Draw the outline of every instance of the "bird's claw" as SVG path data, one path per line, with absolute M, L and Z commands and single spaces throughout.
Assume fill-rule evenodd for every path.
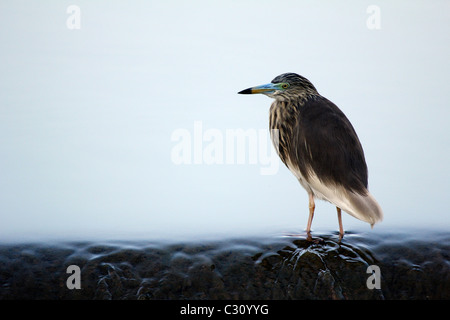
M 312 237 L 311 232 L 308 231 L 307 234 L 306 240 L 313 243 L 318 244 L 324 243 L 324 240 L 322 238 L 318 237 Z

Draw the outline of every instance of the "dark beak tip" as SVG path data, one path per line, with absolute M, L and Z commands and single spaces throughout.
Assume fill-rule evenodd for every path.
M 250 89 L 241 90 L 243 91 L 238 92 L 238 94 L 251 94 L 252 92 L 253 91 L 249 88 Z

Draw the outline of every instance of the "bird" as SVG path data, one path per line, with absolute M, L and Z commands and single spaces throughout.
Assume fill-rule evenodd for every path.
M 333 102 L 322 96 L 308 79 L 296 73 L 283 73 L 273 79 L 270 83 L 242 90 L 237 94 L 263 94 L 274 99 L 269 112 L 269 125 L 271 140 L 281 160 L 298 180 L 303 188 L 307 191 L 309 200 L 309 215 L 306 230 L 307 236 L 311 240 L 311 227 L 315 211 L 315 199 L 324 200 L 329 202 L 336 206 L 339 226 L 339 238 L 344 237 L 344 229 L 342 223 L 342 210 L 354 217 L 370 224 L 373 229 L 374 224 L 383 220 L 383 212 L 380 206 L 368 189 L 368 170 L 362 145 L 354 128 L 344 113 Z

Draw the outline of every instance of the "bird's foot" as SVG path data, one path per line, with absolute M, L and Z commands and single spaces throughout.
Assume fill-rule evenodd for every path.
M 309 232 L 308 230 L 306 240 L 313 243 L 319 244 L 324 242 L 324 240 L 322 238 L 318 237 L 312 237 L 310 230 Z

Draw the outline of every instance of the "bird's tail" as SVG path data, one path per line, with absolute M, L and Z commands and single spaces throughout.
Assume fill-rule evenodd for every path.
M 358 219 L 367 222 L 372 226 L 383 219 L 383 213 L 381 207 L 375 199 L 369 192 L 367 189 L 363 190 L 362 194 L 356 193 L 348 190 L 342 186 L 331 185 L 327 185 L 321 182 L 315 175 L 310 175 L 308 183 L 310 184 L 307 186 L 313 190 L 315 196 L 321 199 L 327 200 L 344 211 Z
M 342 205 L 340 208 L 356 218 L 363 221 L 367 222 L 373 227 L 375 223 L 382 221 L 383 217 L 383 212 L 380 206 L 373 196 L 367 191 L 366 195 L 363 195 L 349 191 L 345 191 L 346 195 L 344 197 Z

